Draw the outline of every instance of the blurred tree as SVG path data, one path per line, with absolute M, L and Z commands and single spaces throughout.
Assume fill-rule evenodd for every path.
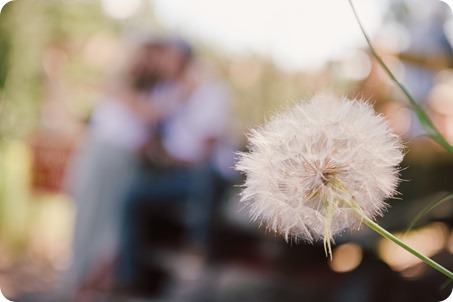
M 48 96 L 48 88 L 44 62 L 46 50 L 58 44 L 68 55 L 67 66 L 62 66 L 61 76 L 73 79 L 84 77 L 93 80 L 90 76 L 95 72 L 82 64 L 80 49 L 94 33 L 103 28 L 113 28 L 112 23 L 103 17 L 98 1 L 22 0 L 16 0 L 5 5 L 0 16 L 0 236 L 3 244 L 8 243 L 18 247 L 23 246 L 27 233 L 24 228 L 29 222 L 30 209 L 28 203 L 32 197 L 29 190 L 30 151 L 26 141 L 41 125 L 42 106 Z M 72 100 L 69 90 L 67 95 L 62 96 L 62 104 L 67 99 Z

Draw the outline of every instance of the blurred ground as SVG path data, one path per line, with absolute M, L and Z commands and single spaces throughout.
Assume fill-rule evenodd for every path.
M 435 302 L 448 295 L 451 285 L 442 291 L 440 285 L 447 279 L 436 271 L 418 262 L 399 272 L 381 260 L 382 255 L 376 247 L 379 242 L 378 236 L 365 229 L 357 234 L 346 234 L 337 239 L 332 262 L 326 258 L 321 244 L 287 243 L 279 236 L 267 232 L 249 221 L 247 213 L 239 211 L 236 188 L 229 188 L 218 204 L 218 211 L 213 222 L 209 247 L 205 254 L 185 246 L 184 225 L 168 209 L 162 208 L 150 214 L 150 224 L 155 232 L 149 238 L 149 257 L 142 267 L 142 281 L 133 290 L 125 291 L 100 288 L 93 292 L 96 301 L 131 301 L 191 301 L 202 302 L 297 301 L 341 302 L 346 301 L 395 301 Z M 59 267 L 53 259 L 64 259 L 64 254 L 55 253 L 54 258 L 37 257 L 43 253 L 35 251 L 15 257 L 14 262 L 2 264 L 0 278 L 0 287 L 10 300 L 18 302 L 66 302 L 59 294 L 59 277 L 64 269 L 64 262 Z M 424 226 L 434 221 L 441 224 L 447 238 L 441 239 L 444 245 L 435 253 L 434 259 L 448 268 L 453 269 L 451 250 L 452 236 L 449 230 L 453 221 L 451 215 L 438 214 L 425 217 Z M 390 230 L 400 230 L 399 224 L 391 223 L 397 216 L 402 221 L 408 216 L 396 201 L 383 222 Z M 341 247 L 358 247 L 341 252 Z M 440 234 L 435 232 L 427 235 L 435 238 Z M 413 203 L 415 209 L 424 203 Z M 67 216 L 71 215 L 68 207 Z M 427 242 L 423 236 L 422 241 Z

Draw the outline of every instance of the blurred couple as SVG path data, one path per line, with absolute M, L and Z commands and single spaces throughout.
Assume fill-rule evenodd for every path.
M 185 217 L 191 226 L 190 238 L 194 244 L 203 246 L 206 235 L 207 208 L 212 200 L 210 172 L 212 168 L 211 162 L 218 144 L 225 132 L 229 117 L 229 94 L 227 88 L 213 77 L 209 77 L 197 66 L 192 47 L 185 41 L 178 38 L 157 38 L 140 42 L 129 55 L 99 104 L 93 112 L 86 141 L 74 162 L 69 179 L 70 192 L 76 204 L 77 210 L 73 243 L 72 264 L 65 279 L 66 288 L 73 301 L 97 301 L 90 289 L 115 278 L 120 284 L 126 284 L 135 278 L 136 268 L 144 250 L 139 240 L 140 226 L 136 222 L 143 210 L 150 204 L 158 202 L 185 202 L 191 204 Z

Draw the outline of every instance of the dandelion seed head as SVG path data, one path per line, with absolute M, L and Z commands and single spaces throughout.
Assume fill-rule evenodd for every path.
M 326 96 L 316 96 L 309 100 L 298 104 L 292 108 L 276 115 L 261 127 L 251 131 L 249 138 L 249 152 L 240 153 L 236 168 L 247 176 L 240 199 L 250 210 L 252 219 L 262 222 L 270 229 L 281 234 L 287 239 L 312 241 L 323 239 L 326 249 L 330 251 L 330 242 L 334 236 L 349 228 L 358 226 L 360 222 L 352 208 L 359 208 L 362 213 L 372 219 L 382 214 L 386 207 L 385 199 L 394 196 L 399 179 L 399 164 L 403 158 L 403 147 L 400 138 L 392 133 L 383 116 L 376 114 L 371 105 L 364 101 Z

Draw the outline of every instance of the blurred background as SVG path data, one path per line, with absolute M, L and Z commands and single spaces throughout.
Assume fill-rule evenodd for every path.
M 319 92 L 367 99 L 387 118 L 395 132 L 402 136 L 407 147 L 399 199 L 389 201 L 390 209 L 378 222 L 390 231 L 401 234 L 426 205 L 451 193 L 453 189 L 453 157 L 425 136 L 403 95 L 391 82 L 370 54 L 347 1 L 195 0 L 13 0 L 0 3 L 0 288 L 9 299 L 15 301 L 61 301 L 50 294 L 57 289 L 61 275 L 71 264 L 71 246 L 76 210 L 74 202 L 64 189 L 65 174 L 71 158 L 84 135 L 93 110 L 101 98 L 103 88 L 129 42 L 150 35 L 181 37 L 192 45 L 198 60 L 228 87 L 231 98 L 231 115 L 226 139 L 230 152 L 244 150 L 247 131 L 281 108 Z M 216 184 L 218 192 L 209 229 L 208 249 L 202 260 L 180 248 L 185 229 L 182 221 L 162 215 L 152 218 L 156 232 L 148 245 L 161 251 L 159 262 L 151 264 L 146 280 L 150 287 L 142 301 L 438 301 L 447 297 L 452 284 L 442 287 L 447 278 L 365 228 L 354 234 L 345 234 L 336 240 L 331 261 L 325 257 L 322 244 L 289 243 L 249 221 L 246 211 L 241 211 L 238 194 L 243 179 L 233 171 L 226 155 L 221 180 Z M 453 17 L 449 1 L 430 0 L 356 1 L 357 11 L 382 58 L 427 112 L 448 142 L 453 144 Z M 423 217 L 411 232 L 404 236 L 406 242 L 453 270 L 453 204 L 448 200 Z M 131 296 L 105 291 L 92 301 L 135 301 Z

